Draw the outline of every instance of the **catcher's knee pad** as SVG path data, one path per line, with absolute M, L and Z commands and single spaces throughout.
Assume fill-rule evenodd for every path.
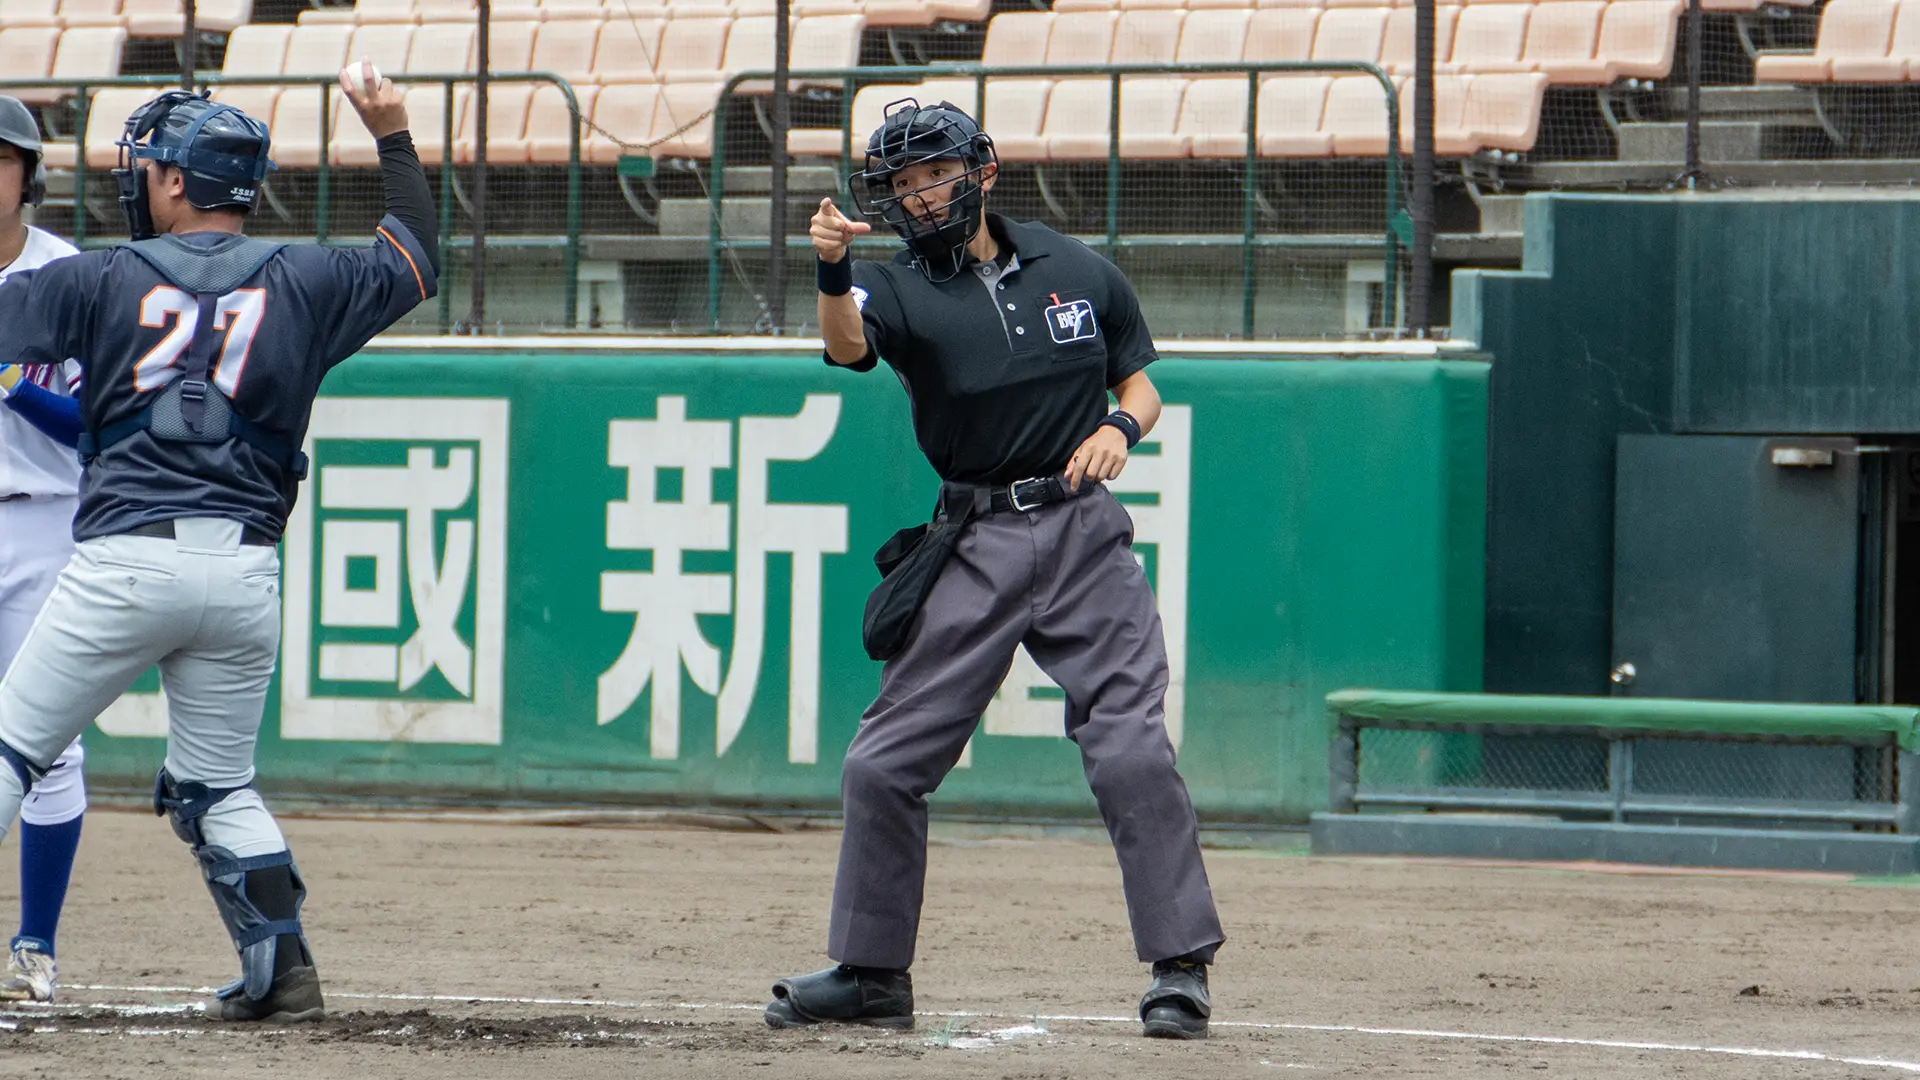
M 44 776 L 47 770 L 33 763 L 18 751 L 3 741 L 0 741 L 0 758 L 16 775 L 21 785 L 23 793 L 31 791 Z
M 252 796 L 250 785 L 217 789 L 195 782 L 178 782 L 163 767 L 156 782 L 156 813 L 169 815 L 175 833 L 192 846 L 213 899 L 241 958 L 242 979 L 221 991 L 222 998 L 244 993 L 251 1000 L 265 999 L 278 971 L 294 964 L 312 964 L 298 915 L 307 893 L 289 850 L 244 857 L 206 840 L 202 819 L 218 804 L 243 792 Z M 297 956 L 281 956 L 283 946 L 298 950 Z

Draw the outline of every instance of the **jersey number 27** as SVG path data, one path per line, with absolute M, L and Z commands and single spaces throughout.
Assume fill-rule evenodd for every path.
M 159 390 L 172 379 L 165 373 L 183 360 L 198 327 L 199 305 L 194 295 L 172 286 L 158 286 L 141 301 L 140 325 L 155 328 L 174 324 L 166 336 L 137 362 L 134 371 L 136 391 Z M 235 396 L 253 341 L 266 309 L 265 289 L 239 289 L 218 299 L 214 329 L 227 331 L 212 373 L 212 383 L 225 397 Z

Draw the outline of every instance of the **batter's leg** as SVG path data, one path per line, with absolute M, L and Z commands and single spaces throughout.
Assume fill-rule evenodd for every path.
M 1081 748 L 1085 771 L 1118 856 L 1138 956 L 1147 963 L 1185 956 L 1207 963 L 1224 937 L 1202 859 L 1196 818 L 1163 721 L 1168 668 L 1161 623 L 1149 584 L 1130 550 L 1131 521 L 1110 494 L 1096 493 L 1064 505 L 1067 512 L 1047 520 L 1054 557 L 1042 565 L 1049 578 L 1027 645 L 1039 666 L 1062 686 L 1068 699 L 1067 733 Z
M 319 1019 L 325 1012 L 318 975 L 299 920 L 306 891 L 281 830 L 252 785 L 255 746 L 279 643 L 278 561 L 272 548 L 238 545 L 238 526 L 232 528 L 230 540 L 190 539 L 189 522 L 175 521 L 184 557 L 201 565 L 207 584 L 206 612 L 197 635 L 159 665 L 169 704 L 169 751 L 156 788 L 156 808 L 169 815 L 177 835 L 190 844 L 241 959 L 242 977 L 220 993 L 219 1015 L 225 1020 L 282 1022 Z M 216 555 L 197 554 L 195 544 L 228 549 Z

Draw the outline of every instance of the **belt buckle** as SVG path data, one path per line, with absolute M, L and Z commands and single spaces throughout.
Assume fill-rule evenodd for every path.
M 1021 486 L 1045 483 L 1044 478 L 1034 477 L 1014 482 L 1009 487 L 1008 491 L 1012 507 L 1015 511 L 1024 513 L 1041 505 L 1041 502 L 1023 503 L 1019 493 Z

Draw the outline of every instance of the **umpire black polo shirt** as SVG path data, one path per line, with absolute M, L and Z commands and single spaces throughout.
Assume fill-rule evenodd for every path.
M 1072 455 L 1108 411 L 1108 391 L 1158 358 L 1129 282 L 1117 267 L 1079 242 L 1038 223 L 1016 222 L 988 213 L 987 226 L 1002 250 L 994 264 L 972 260 L 948 282 L 931 283 L 903 249 L 891 262 L 855 261 L 853 294 L 862 311 L 868 354 L 851 369 L 868 372 L 883 358 L 907 388 L 917 440 L 934 470 L 946 481 L 997 485 L 1064 472 Z

